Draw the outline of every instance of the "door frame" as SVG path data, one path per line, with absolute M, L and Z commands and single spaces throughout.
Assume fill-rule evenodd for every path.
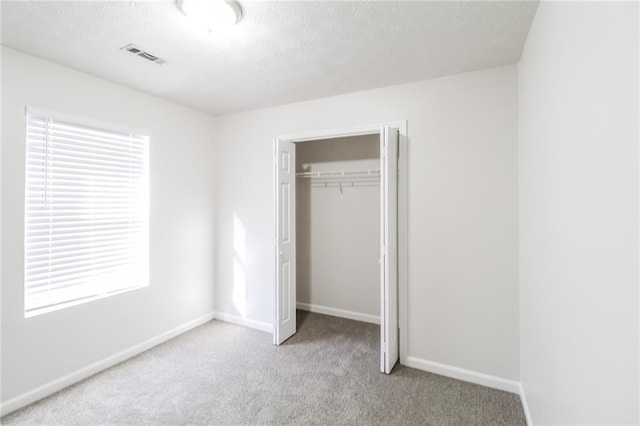
M 408 318 L 408 156 L 409 152 L 408 125 L 407 120 L 381 122 L 354 126 L 311 131 L 280 135 L 273 140 L 275 153 L 280 139 L 296 143 L 310 142 L 319 140 L 368 135 L 378 135 L 382 127 L 386 126 L 398 129 L 398 214 L 398 313 L 399 335 L 399 362 L 406 365 L 408 342 L 408 332 L 407 328 Z M 274 302 L 279 283 L 274 274 Z M 274 209 L 274 236 L 276 232 L 276 223 L 278 219 L 276 209 Z M 274 174 L 273 188 L 276 187 L 276 175 Z M 276 306 L 274 304 L 274 318 L 277 318 Z M 274 324 L 273 336 L 275 340 L 275 328 L 278 324 Z M 276 196 L 274 192 L 273 197 L 275 205 Z

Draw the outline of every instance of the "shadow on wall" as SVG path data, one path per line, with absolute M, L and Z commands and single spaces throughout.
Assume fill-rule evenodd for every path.
M 312 274 L 311 247 L 311 179 L 298 179 L 296 183 L 296 277 L 297 297 L 299 302 L 299 294 L 311 294 L 311 278 Z

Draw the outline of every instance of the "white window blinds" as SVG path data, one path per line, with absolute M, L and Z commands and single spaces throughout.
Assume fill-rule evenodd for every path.
M 116 131 L 59 115 L 28 108 L 27 113 L 26 190 L 25 203 L 25 315 L 29 316 L 148 284 L 148 204 L 149 196 L 148 151 L 149 137 L 120 129 Z

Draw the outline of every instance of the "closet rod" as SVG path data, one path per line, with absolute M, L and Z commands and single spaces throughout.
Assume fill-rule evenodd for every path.
M 310 186 L 314 187 L 335 188 L 339 188 L 341 194 L 344 194 L 344 187 L 356 187 L 379 186 L 379 183 L 377 181 L 361 182 L 354 181 L 346 183 L 344 182 L 338 182 L 332 181 L 330 182 L 312 182 Z
M 379 182 L 375 182 L 370 182 L 322 182 L 312 183 L 311 186 L 314 187 L 337 188 L 348 187 L 360 187 L 379 186 Z

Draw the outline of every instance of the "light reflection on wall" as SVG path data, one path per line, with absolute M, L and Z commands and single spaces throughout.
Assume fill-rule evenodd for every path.
M 246 256 L 246 230 L 242 222 L 236 214 L 234 214 L 233 223 L 233 246 L 234 250 L 233 269 L 233 289 L 232 300 L 235 307 L 239 314 L 243 317 L 247 315 L 247 301 L 246 278 L 245 268 Z

